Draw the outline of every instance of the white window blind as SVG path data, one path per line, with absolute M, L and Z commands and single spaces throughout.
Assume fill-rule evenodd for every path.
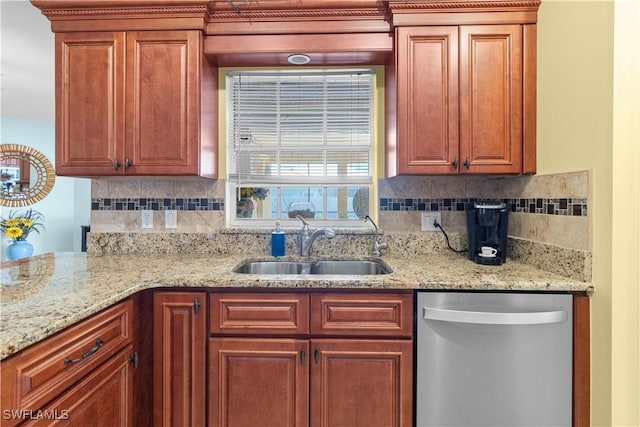
M 227 72 L 228 126 L 229 150 L 228 179 L 239 185 L 274 185 L 287 184 L 310 185 L 371 185 L 371 164 L 372 112 L 374 71 L 370 69 L 298 70 L 255 70 Z

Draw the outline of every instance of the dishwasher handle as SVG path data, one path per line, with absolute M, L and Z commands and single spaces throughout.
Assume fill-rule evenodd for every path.
M 496 312 L 466 311 L 434 308 L 424 307 L 424 319 L 451 322 L 477 324 L 510 325 L 526 325 L 543 324 L 560 323 L 567 320 L 567 312 L 563 310 L 553 311 L 531 312 Z

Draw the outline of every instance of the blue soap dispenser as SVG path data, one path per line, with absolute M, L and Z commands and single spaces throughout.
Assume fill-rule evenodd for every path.
M 275 257 L 285 256 L 285 233 L 281 230 L 279 221 L 276 221 L 275 229 L 271 235 L 271 255 Z

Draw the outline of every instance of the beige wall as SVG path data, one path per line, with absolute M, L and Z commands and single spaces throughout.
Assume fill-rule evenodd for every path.
M 543 0 L 540 10 L 538 32 L 538 171 L 543 174 L 571 170 L 587 169 L 592 171 L 592 204 L 593 280 L 596 290 L 592 300 L 592 426 L 640 426 L 639 322 L 638 313 L 640 306 L 639 288 L 638 211 L 638 128 L 640 85 L 638 78 L 638 54 L 637 39 L 638 5 L 630 0 L 602 1 L 565 1 Z M 635 79 L 630 76 L 635 65 Z M 629 31 L 635 31 L 635 37 L 630 37 Z
M 612 267 L 612 425 L 640 425 L 640 137 L 640 44 L 640 3 L 635 0 L 616 0 L 614 20 L 614 91 L 613 114 L 613 205 L 626 207 L 622 209 L 614 209 L 612 215 L 613 226 Z

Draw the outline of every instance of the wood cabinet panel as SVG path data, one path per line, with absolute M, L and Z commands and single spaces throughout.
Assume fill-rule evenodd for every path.
M 125 173 L 145 175 L 198 175 L 199 129 L 199 89 L 201 45 L 199 31 L 151 31 L 149 32 L 128 32 L 126 36 L 127 54 L 127 123 L 125 156 L 131 166 Z
M 591 380 L 590 371 L 591 366 L 590 361 L 591 349 L 590 330 L 590 300 L 588 296 L 580 295 L 574 295 L 573 312 L 573 395 L 573 427 L 590 426 L 590 384 Z
M 14 410 L 37 410 L 103 363 L 132 340 L 133 326 L 133 304 L 129 299 L 97 315 L 38 344 L 33 345 L 17 355 L 3 361 L 1 373 L 2 379 L 2 401 L 3 409 Z
M 43 419 L 27 421 L 26 426 L 51 426 L 62 425 L 74 427 L 94 426 L 99 427 L 121 426 L 122 427 L 133 426 L 133 366 L 131 362 L 132 346 L 129 346 L 95 370 L 57 399 L 42 409 Z
M 312 340 L 311 344 L 315 359 L 311 367 L 311 427 L 345 426 L 354 427 L 398 427 L 411 425 L 413 417 L 412 375 L 413 357 L 413 345 L 411 340 L 327 340 Z
M 225 293 L 212 293 L 210 299 L 211 315 L 210 330 L 212 334 L 239 335 L 251 334 L 276 335 L 290 335 L 309 334 L 309 296 L 301 293 L 289 293 L 285 294 L 275 293 L 270 294 L 264 293 Z
M 522 167 L 522 29 L 520 25 L 510 25 L 488 26 L 460 26 L 460 144 L 463 161 L 462 173 L 521 173 Z
M 336 336 L 380 336 L 411 337 L 413 333 L 413 292 L 397 293 L 342 293 L 312 294 L 311 299 L 311 335 Z
M 433 173 L 450 173 L 457 170 L 453 165 L 458 157 L 459 146 L 458 127 L 459 120 L 458 103 L 458 28 L 454 26 L 439 27 L 397 28 L 397 39 L 397 139 L 401 148 L 398 152 L 398 173 L 403 174 L 423 173 L 426 169 Z
M 113 162 L 123 157 L 124 131 L 124 67 L 125 37 L 123 32 L 98 32 L 94 33 L 56 33 L 56 62 L 55 66 L 56 84 L 56 173 L 60 175 L 112 175 L 116 173 Z
M 153 377 L 154 425 L 160 426 L 177 425 L 205 425 L 206 361 L 206 294 L 202 292 L 163 292 L 154 294 L 153 308 L 154 314 L 154 342 Z
M 209 426 L 241 427 L 248 426 L 293 426 L 300 427 L 308 425 L 309 374 L 309 364 L 308 360 L 309 344 L 307 340 L 286 339 L 230 338 L 210 338 L 209 343 L 210 364 L 209 369 Z

